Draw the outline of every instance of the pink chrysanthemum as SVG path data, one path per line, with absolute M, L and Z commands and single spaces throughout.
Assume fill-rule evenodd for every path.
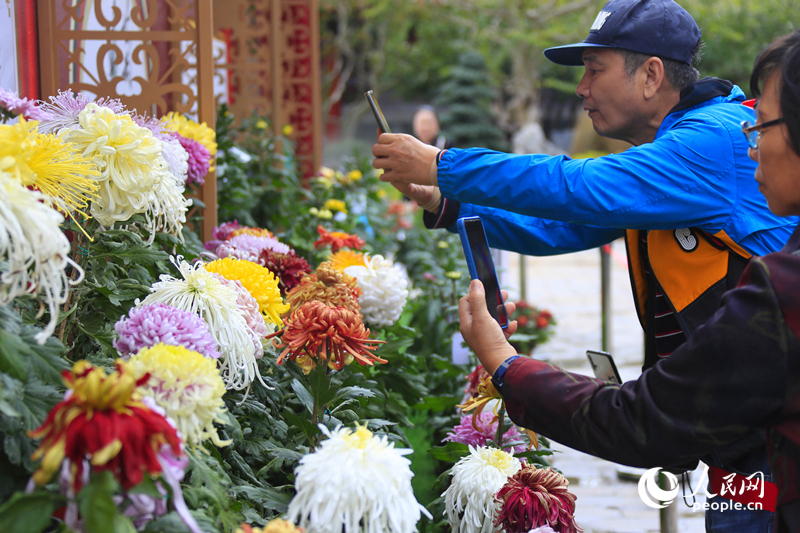
M 255 351 L 254 357 L 257 359 L 263 357 L 263 346 L 261 339 L 272 333 L 266 325 L 264 318 L 259 309 L 259 305 L 257 301 L 243 285 L 237 280 L 230 280 L 216 273 L 211 274 L 217 278 L 221 284 L 234 290 L 237 295 L 236 305 L 237 305 L 248 326 L 250 335 L 254 345 Z
M 575 522 L 574 516 L 576 496 L 568 491 L 569 483 L 565 477 L 550 468 L 537 468 L 533 466 L 527 465 L 511 476 L 495 496 L 495 502 L 500 506 L 493 525 L 506 533 L 526 533 L 535 528 L 546 526 L 553 528 L 557 533 L 579 533 L 583 531 Z
M 0 87 L 0 108 L 4 108 L 13 115 L 22 115 L 25 119 L 32 120 L 41 120 L 44 116 L 42 110 L 36 106 L 36 102 L 23 97 L 19 97 L 16 93 L 7 90 Z
M 113 344 L 123 358 L 127 359 L 141 349 L 161 343 L 177 346 L 182 346 L 190 350 L 198 352 L 209 358 L 218 358 L 222 355 L 218 351 L 216 342 L 210 333 L 206 323 L 201 317 L 193 313 L 164 304 L 154 304 L 132 308 L 127 316 L 119 320 L 115 325 L 117 336 Z
M 57 133 L 63 129 L 74 129 L 79 127 L 79 115 L 89 103 L 95 103 L 100 107 L 106 107 L 110 109 L 116 114 L 126 114 L 125 106 L 119 100 L 104 97 L 96 100 L 84 92 L 75 94 L 70 90 L 66 91 L 59 91 L 58 95 L 49 97 L 50 102 L 39 101 L 39 107 L 43 113 L 39 127 L 39 133 Z
M 456 442 L 476 447 L 481 447 L 486 446 L 488 440 L 495 440 L 497 429 L 497 421 L 492 413 L 482 412 L 476 421 L 477 429 L 473 426 L 473 417 L 470 415 L 462 417 L 459 425 L 455 426 L 442 441 Z M 503 435 L 503 443 L 512 444 L 511 446 L 505 446 L 504 451 L 512 454 L 524 452 L 526 448 L 525 444 L 521 442 L 521 435 L 515 426 L 511 426 Z
M 241 228 L 237 220 L 226 222 L 214 228 L 212 234 L 214 239 L 203 244 L 205 249 L 213 252 L 225 241 L 231 238 L 233 232 Z
M 204 177 L 208 174 L 211 163 L 211 155 L 207 148 L 194 139 L 189 139 L 177 133 L 177 139 L 180 144 L 188 154 L 188 171 L 186 184 L 192 183 L 196 183 L 200 185 L 204 185 Z
M 285 244 L 280 242 L 274 238 L 257 236 L 246 234 L 242 234 L 232 237 L 220 245 L 216 250 L 216 255 L 221 258 L 230 257 L 250 261 L 265 266 L 261 255 L 263 251 L 268 250 L 284 254 L 289 253 L 291 249 Z

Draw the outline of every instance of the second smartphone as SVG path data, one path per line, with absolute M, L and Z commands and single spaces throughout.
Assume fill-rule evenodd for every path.
M 476 217 L 466 217 L 458 219 L 457 225 L 471 278 L 480 280 L 484 286 L 487 308 L 490 314 L 504 330 L 509 323 L 497 277 L 486 234 L 481 219 Z

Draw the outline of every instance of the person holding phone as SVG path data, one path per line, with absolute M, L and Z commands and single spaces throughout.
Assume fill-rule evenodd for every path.
M 601 10 L 583 42 L 544 50 L 546 57 L 558 64 L 584 66 L 585 72 L 576 90 L 598 134 L 627 141 L 634 146 L 622 153 L 582 161 L 560 156 L 506 154 L 479 148 L 440 151 L 407 135 L 380 135 L 373 149 L 375 167 L 385 169 L 382 177 L 424 207 L 427 227 L 452 229 L 457 217 L 477 215 L 483 219 L 491 246 L 530 255 L 552 255 L 594 248 L 622 237 L 626 240 L 635 303 L 645 334 L 645 369 L 671 354 L 714 314 L 724 293 L 735 286 L 750 258 L 779 250 L 797 225 L 797 217 L 786 218 L 770 212 L 752 177 L 756 164 L 747 157 L 748 143 L 740 132 L 740 122 L 754 119 L 753 110 L 744 105 L 744 92 L 729 82 L 713 78 L 701 79 L 693 66 L 700 44 L 700 31 L 692 17 L 673 0 L 610 0 Z M 715 450 L 705 461 L 731 472 L 769 471 L 763 432 L 748 437 L 748 442 Z M 717 513 L 706 512 L 707 531 L 768 531 L 769 514 L 749 511 Z
M 720 309 L 668 358 L 660 360 L 636 379 L 620 386 L 567 372 L 551 364 L 518 356 L 506 340 L 517 326 L 513 321 L 503 333 L 485 310 L 483 289 L 479 281 L 472 281 L 469 294 L 458 302 L 462 333 L 504 397 L 507 411 L 514 422 L 573 448 L 622 464 L 644 467 L 667 467 L 698 459 L 761 428 L 768 428 L 768 449 L 778 493 L 775 527 L 778 533 L 800 531 L 800 229 L 796 229 L 782 251 L 751 260 L 737 287 L 726 294 Z M 749 156 L 758 163 L 754 179 L 772 211 L 779 216 L 800 215 L 800 30 L 776 40 L 757 57 L 751 79 L 752 92 L 759 96 L 756 122 L 744 121 L 740 135 L 749 145 Z M 507 304 L 507 312 L 513 312 L 513 304 Z

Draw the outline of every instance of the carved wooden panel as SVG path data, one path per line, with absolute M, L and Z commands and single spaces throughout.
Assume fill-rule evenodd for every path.
M 214 62 L 212 56 L 212 0 L 39 0 L 38 4 L 42 99 L 57 94 L 58 90 L 70 89 L 119 99 L 130 109 L 157 116 L 173 111 L 190 114 L 197 120 L 214 129 L 216 111 L 213 95 Z M 207 241 L 216 223 L 216 178 L 211 172 L 202 187 L 193 192 L 205 205 L 201 234 Z
M 307 177 L 316 173 L 321 163 L 321 111 L 318 0 L 214 0 L 215 36 L 227 42 L 227 53 L 217 65 L 218 69 L 226 70 L 228 82 L 228 102 L 234 115 L 239 118 L 248 116 L 254 112 L 270 117 L 275 135 L 281 135 L 285 125 L 291 125 L 293 130 L 290 136 L 297 144 L 297 154 L 303 175 Z

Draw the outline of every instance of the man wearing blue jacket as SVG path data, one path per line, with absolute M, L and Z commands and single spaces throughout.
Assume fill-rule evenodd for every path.
M 406 135 L 382 134 L 373 149 L 375 168 L 385 169 L 381 179 L 390 182 L 426 209 L 427 227 L 453 229 L 457 217 L 477 215 L 484 220 L 491 246 L 530 255 L 551 255 L 594 248 L 623 236 L 626 240 L 634 298 L 646 336 L 645 369 L 672 352 L 715 312 L 725 291 L 735 287 L 749 257 L 779 250 L 787 241 L 798 221 L 772 215 L 754 180 L 755 163 L 749 158 L 740 122 L 755 119 L 752 110 L 742 105 L 744 93 L 728 81 L 710 78 L 698 81 L 699 74 L 691 65 L 700 45 L 700 30 L 690 15 L 672 0 L 610 0 L 598 14 L 584 42 L 545 50 L 545 56 L 559 64 L 586 67 L 576 91 L 599 134 L 634 144 L 628 151 L 595 159 L 572 160 L 565 156 L 513 155 L 483 149 L 439 150 Z M 724 447 L 705 460 L 716 467 L 746 475 L 769 471 L 764 435 L 760 433 L 734 445 Z M 769 531 L 773 514 L 763 511 L 711 511 L 706 513 L 706 531 Z

